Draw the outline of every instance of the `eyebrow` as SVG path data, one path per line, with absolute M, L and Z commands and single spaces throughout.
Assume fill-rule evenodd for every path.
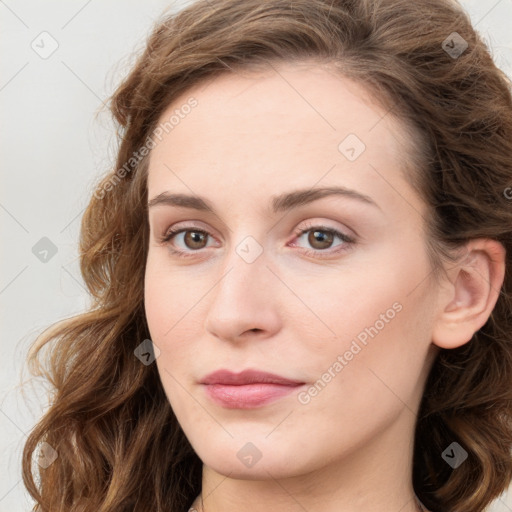
M 316 200 L 329 196 L 341 196 L 354 199 L 377 208 L 381 210 L 380 206 L 371 198 L 354 190 L 343 187 L 326 187 L 328 188 L 303 189 L 281 194 L 271 198 L 272 212 L 277 213 L 287 211 L 306 205 Z M 210 202 L 203 197 L 183 194 L 172 194 L 168 192 L 162 192 L 151 199 L 148 203 L 148 208 L 160 205 L 174 206 L 206 211 L 214 212 L 215 210 Z

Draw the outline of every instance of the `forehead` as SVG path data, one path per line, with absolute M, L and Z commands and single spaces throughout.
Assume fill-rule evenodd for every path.
M 194 187 L 196 193 L 208 194 L 221 185 L 230 188 L 235 182 L 247 191 L 264 190 L 274 193 L 295 186 L 311 187 L 321 179 L 324 185 L 342 184 L 354 188 L 366 180 L 366 192 L 371 192 L 370 180 L 376 192 L 382 188 L 385 172 L 397 172 L 412 151 L 412 142 L 408 131 L 376 101 L 363 86 L 327 67 L 309 63 L 303 64 L 287 63 L 265 70 L 237 73 L 226 73 L 192 87 L 173 101 L 159 118 L 161 126 L 174 115 L 178 121 L 157 140 L 150 159 L 148 182 L 150 194 L 172 187 L 189 194 Z M 193 108 L 183 108 L 192 98 L 197 102 Z
M 329 66 L 306 62 L 273 64 L 265 69 L 235 71 L 211 78 L 190 88 L 175 99 L 160 116 L 160 123 L 165 123 L 173 113 L 180 110 L 191 97 L 195 97 L 198 104 L 187 118 L 187 122 L 178 124 L 205 128 L 231 122 L 231 127 L 242 133 L 266 126 L 261 132 L 262 137 L 267 133 L 278 131 L 308 133 L 344 131 L 348 129 L 366 131 L 370 130 L 388 113 L 361 84 L 342 75 Z M 175 133 L 183 130 L 179 125 L 172 129 Z M 298 126 L 296 120 L 304 121 Z

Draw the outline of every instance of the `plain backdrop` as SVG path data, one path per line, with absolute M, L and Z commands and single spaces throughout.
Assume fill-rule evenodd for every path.
M 190 2 L 155 0 L 67 0 L 0 0 L 0 106 L 2 117 L 0 128 L 1 159 L 0 224 L 2 239 L 0 286 L 1 343 L 0 414 L 0 512 L 28 512 L 32 504 L 21 479 L 21 452 L 26 436 L 47 406 L 44 384 L 36 380 L 24 400 L 19 389 L 20 381 L 28 377 L 24 364 L 28 347 L 37 334 L 56 321 L 83 311 L 90 304 L 78 268 L 78 236 L 81 217 L 98 177 L 113 165 L 115 156 L 115 132 L 104 103 L 127 72 L 134 52 L 141 49 L 154 21 L 170 6 L 179 9 Z M 512 0 L 464 0 L 463 4 L 470 14 L 474 24 L 490 48 L 496 64 L 512 77 Z M 512 512 L 512 493 L 507 492 L 488 509 L 493 512 Z

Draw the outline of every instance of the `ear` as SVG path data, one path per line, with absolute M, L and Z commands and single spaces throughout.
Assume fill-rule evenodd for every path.
M 505 275 L 505 260 L 506 250 L 500 242 L 490 239 L 472 239 L 466 246 L 465 254 L 458 263 L 447 271 L 449 279 L 446 285 L 440 292 L 437 306 L 438 310 L 435 320 L 432 336 L 432 342 L 441 348 L 452 349 L 460 346 L 470 341 L 475 333 L 486 323 L 498 299 Z

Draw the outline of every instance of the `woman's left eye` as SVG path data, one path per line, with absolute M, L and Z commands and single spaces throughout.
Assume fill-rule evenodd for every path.
M 351 246 L 355 244 L 355 239 L 335 229 L 324 226 L 312 226 L 298 231 L 297 235 L 299 239 L 308 233 L 306 239 L 308 244 L 314 248 L 314 250 L 307 249 L 304 252 L 308 255 L 317 256 L 320 252 L 329 255 L 335 254 L 346 250 Z M 325 249 L 330 249 L 335 238 L 341 239 L 342 243 L 338 245 L 339 249 L 332 250 L 327 252 Z M 322 254 L 320 257 L 324 257 Z
M 324 226 L 310 226 L 299 230 L 295 234 L 299 239 L 309 233 L 307 237 L 307 241 L 313 248 L 313 250 L 303 248 L 303 254 L 319 257 L 326 257 L 322 253 L 329 255 L 347 250 L 351 246 L 355 244 L 355 239 L 335 229 Z M 206 248 L 203 244 L 211 235 L 205 230 L 189 227 L 178 229 L 169 229 L 159 240 L 160 244 L 168 245 L 171 253 L 181 257 L 187 257 L 194 256 L 201 249 Z M 176 249 L 172 243 L 175 238 L 180 239 L 186 248 Z M 342 243 L 337 245 L 342 248 L 333 250 L 327 251 L 332 245 L 335 238 L 340 239 Z M 179 237 L 182 233 L 184 237 Z

